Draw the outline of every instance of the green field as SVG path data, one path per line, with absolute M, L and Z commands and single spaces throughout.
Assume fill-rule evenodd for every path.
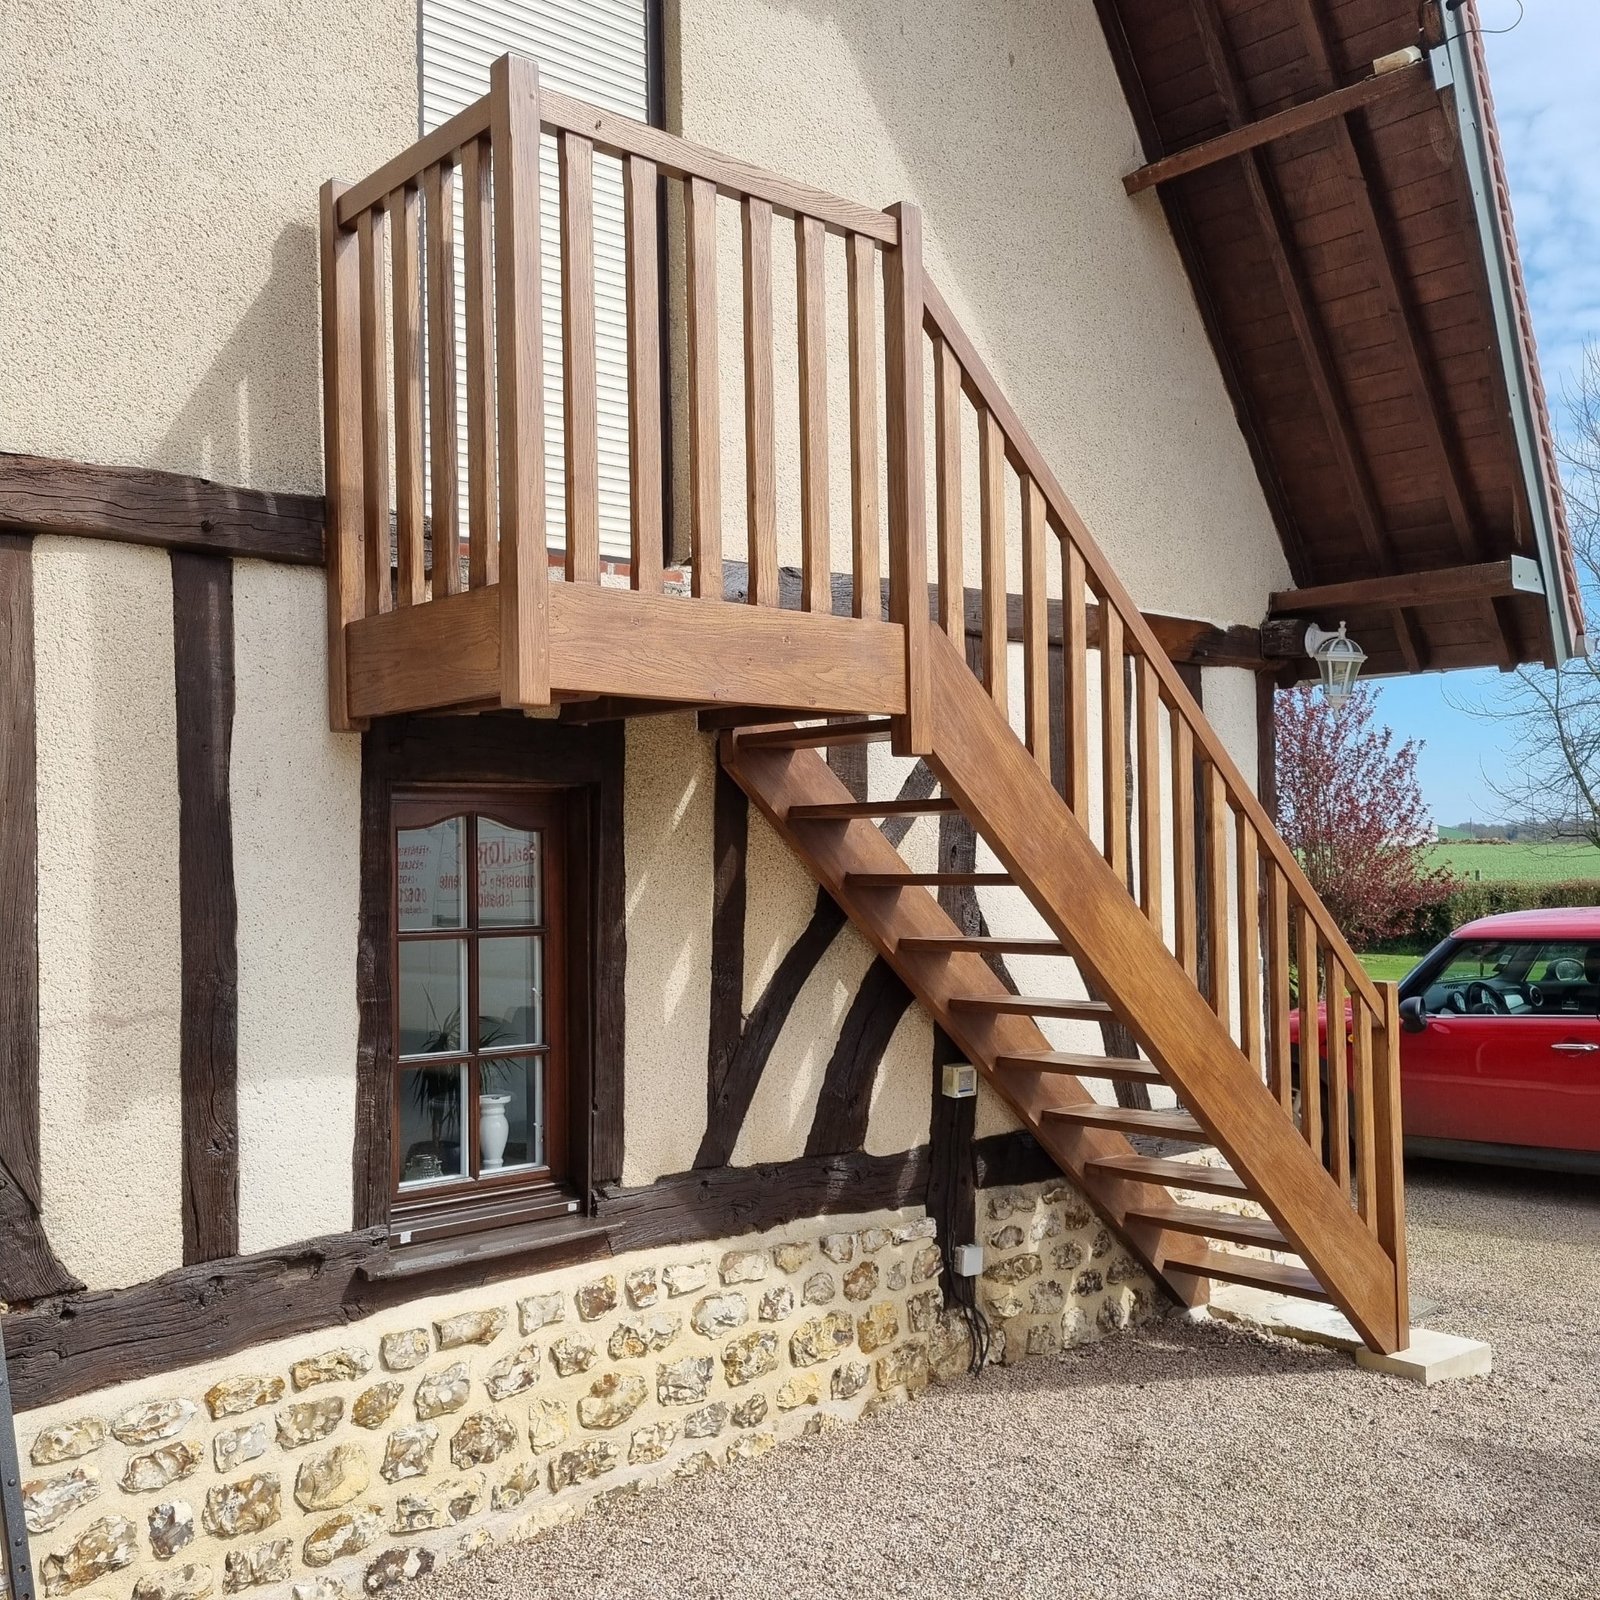
M 1540 881 L 1547 882 L 1577 879 L 1600 879 L 1600 849 L 1584 844 L 1556 843 L 1488 843 L 1443 839 L 1431 849 L 1430 864 L 1448 868 L 1463 879 Z
M 1419 959 L 1419 954 L 1366 953 L 1358 956 L 1362 966 L 1373 980 L 1399 982 L 1406 976 Z

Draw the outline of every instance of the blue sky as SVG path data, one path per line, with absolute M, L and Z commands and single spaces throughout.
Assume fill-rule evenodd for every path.
M 1562 420 L 1561 396 L 1578 370 L 1585 341 L 1600 341 L 1600 0 L 1527 0 L 1519 23 L 1517 0 L 1479 0 L 1497 116 L 1511 183 L 1517 230 L 1546 386 L 1559 428 Z M 1471 717 L 1455 707 L 1494 694 L 1498 673 L 1455 673 L 1392 680 L 1381 688 L 1379 715 L 1403 737 L 1418 736 L 1426 742 L 1419 768 L 1425 797 L 1439 823 L 1500 819 L 1500 808 L 1482 775 L 1505 762 L 1502 729 Z

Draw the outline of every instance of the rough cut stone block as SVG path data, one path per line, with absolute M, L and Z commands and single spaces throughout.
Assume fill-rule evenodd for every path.
M 386 1380 L 378 1383 L 363 1391 L 354 1402 L 351 1409 L 351 1420 L 357 1426 L 367 1429 L 376 1429 L 386 1423 L 395 1410 L 404 1392 L 404 1386 L 399 1380 Z
M 214 1435 L 212 1443 L 214 1463 L 218 1472 L 225 1474 L 233 1472 L 243 1465 L 264 1455 L 268 1448 L 267 1424 L 263 1418 L 251 1423 L 222 1430 Z
M 891 1262 L 886 1279 L 887 1288 L 892 1292 L 899 1292 L 905 1289 L 909 1280 L 908 1268 L 904 1260 L 898 1259 Z
M 342 1580 L 319 1574 L 306 1581 L 294 1584 L 291 1591 L 293 1600 L 349 1600 L 349 1592 Z
M 1079 1241 L 1069 1240 L 1054 1247 L 1052 1254 L 1053 1265 L 1057 1271 L 1072 1272 L 1081 1266 L 1086 1258 L 1085 1248 Z
M 963 1317 L 948 1312 L 940 1315 L 931 1332 L 929 1343 L 930 1370 L 940 1381 L 951 1382 L 966 1374 L 970 1368 L 973 1352 L 971 1333 Z
M 625 1292 L 629 1303 L 634 1309 L 646 1309 L 656 1304 L 660 1294 L 660 1285 L 655 1267 L 648 1267 L 633 1270 L 626 1274 L 624 1281 Z
M 779 1411 L 791 1411 L 807 1405 L 816 1405 L 820 1402 L 821 1392 L 819 1375 L 813 1370 L 802 1374 L 798 1374 L 784 1383 L 779 1389 L 775 1398 Z
M 893 1303 L 888 1301 L 880 1301 L 871 1306 L 857 1321 L 857 1337 L 862 1351 L 869 1353 L 891 1343 L 899 1334 L 899 1323 Z
M 683 1434 L 686 1439 L 701 1439 L 715 1436 L 724 1430 L 728 1420 L 729 1408 L 725 1403 L 715 1402 L 691 1413 L 684 1419 Z
M 912 1261 L 911 1280 L 915 1282 L 924 1282 L 936 1278 L 940 1273 L 942 1261 L 939 1249 L 936 1244 L 930 1244 L 922 1247 Z
M 796 1303 L 794 1291 L 791 1287 L 784 1285 L 768 1291 L 762 1296 L 759 1309 L 760 1320 L 770 1322 L 782 1321 L 793 1313 Z
M 580 1425 L 591 1430 L 607 1430 L 620 1425 L 644 1404 L 648 1397 L 648 1388 L 644 1377 L 635 1372 L 613 1371 L 602 1375 L 592 1386 L 589 1394 L 578 1401 L 577 1410 Z
M 434 1334 L 438 1348 L 442 1351 L 471 1345 L 485 1346 L 493 1342 L 507 1325 L 508 1317 L 505 1308 L 493 1307 L 449 1316 L 434 1322 Z
M 1080 1272 L 1075 1282 L 1073 1292 L 1080 1296 L 1088 1296 L 1101 1293 L 1105 1287 L 1101 1270 L 1090 1268 Z
M 439 1436 L 438 1429 L 429 1423 L 398 1428 L 388 1436 L 380 1472 L 383 1478 L 392 1483 L 424 1475 L 432 1469 L 433 1456 Z
M 909 1326 L 913 1332 L 928 1333 L 932 1331 L 937 1321 L 942 1304 L 942 1296 L 936 1288 L 921 1293 L 910 1298 L 907 1303 L 907 1311 Z
M 348 1442 L 305 1460 L 298 1469 L 294 1493 L 296 1501 L 305 1509 L 311 1511 L 331 1510 L 346 1504 L 364 1494 L 370 1485 L 370 1468 L 363 1445 Z
M 525 1337 L 547 1326 L 563 1321 L 565 1317 L 565 1305 L 563 1296 L 558 1292 L 530 1296 L 518 1300 L 517 1305 L 520 1332 Z
M 434 1570 L 435 1560 L 433 1552 L 423 1547 L 402 1547 L 388 1550 L 379 1555 L 367 1568 L 363 1580 L 363 1587 L 368 1594 L 376 1594 L 400 1587 L 426 1575 Z
M 862 1262 L 843 1276 L 843 1289 L 845 1298 L 856 1301 L 863 1301 L 871 1298 L 872 1294 L 877 1290 L 880 1278 L 879 1268 L 875 1262 L 869 1260 Z
M 258 1545 L 248 1550 L 233 1550 L 226 1553 L 224 1560 L 224 1589 L 231 1594 L 268 1584 L 287 1581 L 291 1573 L 294 1543 L 288 1539 L 279 1539 Z
M 517 1429 L 510 1417 L 498 1411 L 480 1411 L 467 1416 L 451 1440 L 451 1457 L 458 1469 L 492 1462 L 516 1447 Z
M 741 1292 L 708 1295 L 697 1302 L 690 1317 L 691 1325 L 702 1335 L 713 1337 L 741 1326 L 749 1319 L 748 1301 Z
M 291 1381 L 297 1392 L 324 1383 L 354 1381 L 364 1376 L 372 1367 L 372 1356 L 368 1350 L 356 1347 L 339 1347 L 296 1362 L 290 1368 Z
M 741 1386 L 775 1370 L 778 1364 L 778 1334 L 770 1330 L 759 1330 L 730 1341 L 723 1352 L 723 1363 L 726 1380 L 730 1386 Z
M 890 1234 L 895 1245 L 904 1245 L 919 1240 L 935 1238 L 937 1231 L 936 1223 L 932 1217 L 924 1217 L 895 1227 Z
M 651 1353 L 657 1353 L 667 1348 L 677 1339 L 682 1329 L 682 1318 L 666 1313 L 657 1313 L 637 1322 L 624 1322 L 614 1329 L 608 1344 L 608 1353 L 614 1360 L 637 1359 Z
M 635 1430 L 631 1437 L 628 1459 L 630 1464 L 644 1464 L 656 1462 L 665 1458 L 677 1436 L 677 1426 L 666 1420 Z
M 310 1401 L 293 1403 L 276 1412 L 276 1437 L 278 1445 L 285 1449 L 299 1448 L 327 1437 L 338 1425 L 344 1416 L 344 1401 L 341 1397 L 331 1396 Z
M 719 1275 L 723 1284 L 728 1285 L 760 1281 L 766 1277 L 768 1269 L 768 1259 L 765 1253 L 758 1251 L 730 1251 L 724 1253 L 719 1264 Z
M 793 1273 L 798 1271 L 814 1257 L 815 1247 L 811 1241 L 788 1241 L 772 1247 L 772 1255 L 775 1265 L 784 1273 Z
M 465 1364 L 459 1362 L 426 1377 L 419 1382 L 415 1395 L 415 1409 L 420 1421 L 459 1410 L 466 1405 L 470 1388 L 470 1381 Z
M 1025 1252 L 986 1266 L 983 1272 L 984 1279 L 993 1283 L 1016 1284 L 1038 1276 L 1042 1269 L 1041 1257 L 1035 1252 Z
M 46 1427 L 35 1436 L 30 1453 L 31 1464 L 40 1466 L 57 1464 L 82 1457 L 100 1449 L 104 1441 L 106 1430 L 104 1422 L 97 1417 L 82 1417 Z
M 816 1365 L 828 1360 L 854 1342 L 854 1329 L 850 1316 L 842 1312 L 829 1312 L 801 1324 L 792 1335 L 790 1341 L 790 1360 L 797 1367 Z
M 276 1404 L 285 1394 L 285 1382 L 281 1377 L 253 1374 L 223 1380 L 206 1392 L 205 1401 L 213 1419 L 239 1414 L 255 1409 Z
M 926 1389 L 929 1383 L 929 1367 L 926 1346 L 919 1341 L 900 1344 L 876 1361 L 876 1376 L 878 1388 L 883 1391 L 904 1387 L 907 1391 L 914 1394 Z
M 818 1272 L 806 1278 L 802 1291 L 802 1298 L 805 1303 L 813 1305 L 826 1304 L 834 1298 L 837 1292 L 837 1285 L 833 1276 L 827 1272 Z
M 339 1559 L 359 1552 L 379 1536 L 383 1528 L 383 1511 L 379 1505 L 370 1504 L 340 1511 L 315 1527 L 304 1540 L 302 1554 L 306 1564 L 315 1567 L 326 1566 Z
M 614 1276 L 607 1275 L 580 1286 L 575 1295 L 575 1302 L 579 1317 L 585 1321 L 595 1321 L 607 1315 L 618 1307 L 618 1285 Z
M 620 1460 L 616 1447 L 607 1441 L 597 1440 L 586 1442 L 574 1449 L 563 1452 L 552 1461 L 550 1467 L 551 1490 L 555 1492 L 598 1477 L 615 1469 Z
M 152 1444 L 174 1437 L 184 1429 L 197 1410 L 195 1405 L 187 1399 L 173 1398 L 145 1402 L 125 1410 L 111 1423 L 111 1432 L 120 1442 L 130 1445 Z
M 92 1466 L 74 1468 L 64 1475 L 26 1482 L 21 1486 L 25 1525 L 30 1533 L 38 1534 L 54 1528 L 74 1512 L 98 1496 L 101 1489 L 99 1470 Z
M 699 1451 L 687 1457 L 674 1468 L 674 1476 L 680 1479 L 689 1479 L 700 1475 L 706 1471 L 716 1469 L 718 1462 L 707 1451 Z
M 565 1443 L 570 1434 L 570 1425 L 566 1408 L 562 1402 L 552 1399 L 541 1399 L 533 1401 L 529 1411 L 529 1446 L 537 1453 L 545 1453 Z
M 148 1515 L 149 1540 L 153 1553 L 161 1560 L 169 1559 L 181 1549 L 193 1542 L 196 1531 L 196 1517 L 192 1506 L 182 1499 L 163 1502 L 152 1508 Z
M 213 1592 L 214 1576 L 211 1567 L 199 1564 L 189 1564 L 181 1567 L 144 1575 L 132 1587 L 133 1600 L 203 1600 Z
M 855 1239 L 852 1233 L 832 1233 L 821 1237 L 820 1247 L 824 1255 L 837 1264 L 847 1264 L 852 1261 L 855 1251 Z
M 752 1459 L 764 1454 L 776 1445 L 776 1436 L 768 1431 L 738 1434 L 726 1448 L 726 1459 L 731 1464 L 739 1461 Z
M 384 1367 L 393 1371 L 411 1370 L 428 1359 L 432 1348 L 427 1331 L 421 1327 L 384 1335 L 380 1342 L 380 1358 Z
M 198 1440 L 178 1440 L 159 1446 L 148 1452 L 131 1456 L 126 1464 L 120 1481 L 123 1489 L 129 1492 L 151 1492 L 159 1490 L 192 1474 L 203 1462 L 203 1448 Z
M 233 1538 L 263 1531 L 279 1520 L 281 1515 L 281 1484 L 276 1474 L 262 1473 L 231 1483 L 212 1487 L 207 1492 L 203 1516 L 204 1529 L 218 1537 Z
M 890 1242 L 891 1236 L 890 1231 L 880 1227 L 871 1227 L 858 1232 L 857 1238 L 860 1249 L 867 1254 L 875 1253 L 883 1248 Z
M 661 1275 L 670 1297 L 676 1298 L 699 1291 L 710 1282 L 711 1269 L 709 1261 L 699 1262 L 672 1264 L 663 1269 Z
M 502 1401 L 525 1391 L 539 1381 L 541 1353 L 537 1344 L 528 1343 L 493 1364 L 485 1375 L 485 1388 L 491 1400 Z
M 445 1528 L 463 1522 L 483 1508 L 485 1486 L 483 1474 L 476 1473 L 457 1479 L 445 1479 L 417 1494 L 400 1497 L 396 1504 L 391 1531 L 398 1535 Z
M 528 1497 L 538 1489 L 541 1481 L 539 1468 L 533 1462 L 523 1461 L 511 1469 L 493 1489 L 491 1498 L 492 1510 L 497 1511 L 513 1509 L 524 1503 Z
M 768 1401 L 764 1394 L 757 1392 L 735 1407 L 730 1415 L 735 1426 L 746 1428 L 755 1426 L 765 1419 L 769 1409 Z
M 552 1362 L 560 1376 L 569 1377 L 587 1370 L 593 1363 L 596 1357 L 596 1348 L 588 1338 L 580 1335 L 572 1335 L 557 1339 L 550 1348 Z
M 704 1400 L 714 1369 L 713 1359 L 709 1356 L 699 1357 L 686 1357 L 674 1363 L 659 1365 L 657 1371 L 657 1399 L 664 1405 L 692 1405 Z
M 990 1248 L 1002 1251 L 1018 1249 L 1023 1244 L 1025 1236 L 1021 1227 L 1013 1224 L 991 1231 L 987 1242 Z
M 844 1400 L 850 1399 L 866 1385 L 870 1377 L 870 1370 L 865 1362 L 849 1361 L 842 1364 L 832 1372 L 830 1383 L 830 1392 L 835 1399 Z

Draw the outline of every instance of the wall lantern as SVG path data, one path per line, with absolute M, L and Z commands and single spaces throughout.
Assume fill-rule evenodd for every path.
M 1347 637 L 1345 623 L 1341 623 L 1336 633 L 1328 631 L 1313 623 L 1307 630 L 1304 643 L 1307 653 L 1316 663 L 1327 702 L 1334 711 L 1339 711 L 1349 699 L 1362 666 L 1367 658 L 1360 646 Z

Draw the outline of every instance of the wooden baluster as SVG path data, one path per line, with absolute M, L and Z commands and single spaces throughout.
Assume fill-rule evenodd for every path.
M 536 65 L 526 57 L 503 56 L 491 65 L 496 340 L 500 476 L 501 702 L 508 707 L 530 708 L 550 703 L 547 539 L 543 428 L 545 416 L 542 339 L 538 77 Z
M 1319 1055 L 1320 1051 L 1318 1005 L 1318 934 L 1310 909 L 1299 905 L 1296 949 L 1299 983 L 1299 1085 L 1301 1096 L 1301 1125 L 1303 1136 L 1320 1161 L 1322 1150 L 1322 1126 Z
M 1375 1041 L 1374 1126 L 1376 1154 L 1375 1179 L 1378 1242 L 1394 1265 L 1397 1343 L 1402 1348 L 1409 1342 L 1408 1268 L 1406 1238 L 1401 1103 L 1399 989 L 1397 983 L 1378 984 L 1384 1003 L 1381 1031 Z
M 493 279 L 489 143 L 475 138 L 462 150 L 463 230 L 465 297 L 469 586 L 476 588 L 496 583 L 499 577 L 496 435 L 494 382 Z
M 878 619 L 883 615 L 880 552 L 880 516 L 878 462 L 877 330 L 873 273 L 876 245 L 867 235 L 850 234 L 847 244 L 849 372 L 852 508 L 853 615 Z
M 382 268 L 385 220 L 377 208 L 369 208 L 359 217 L 358 234 L 361 287 L 360 318 L 363 430 L 363 479 L 365 614 L 374 615 L 391 610 L 390 553 L 389 390 L 385 292 Z
M 1154 664 L 1144 656 L 1138 660 L 1137 763 L 1141 908 L 1159 935 L 1163 930 L 1164 903 L 1163 886 L 1163 817 L 1160 772 L 1160 677 Z
M 935 416 L 937 558 L 939 578 L 938 613 L 941 627 L 965 656 L 965 615 L 961 419 L 961 374 L 956 354 L 941 338 L 935 344 L 936 373 Z
M 1045 565 L 1046 545 L 1046 511 L 1043 490 L 1030 474 L 1022 482 L 1023 545 L 1022 600 L 1026 734 L 1028 747 L 1045 774 L 1051 772 L 1048 614 Z
M 454 167 L 448 160 L 429 166 L 422 181 L 425 202 L 430 466 L 432 498 L 433 594 L 446 595 L 460 591 L 459 479 L 456 384 Z
M 773 349 L 771 204 L 747 196 L 742 205 L 744 322 L 746 469 L 748 518 L 749 602 L 772 607 L 779 604 L 776 528 L 776 490 L 774 448 Z
M 564 131 L 559 135 L 559 168 L 566 491 L 566 574 L 569 582 L 595 584 L 599 578 L 598 423 L 595 336 L 593 213 L 593 147 L 589 140 Z
M 1329 1152 L 1328 1167 L 1343 1193 L 1348 1196 L 1350 1187 L 1350 1154 L 1348 1089 L 1349 1079 L 1348 1062 L 1349 1040 L 1345 1018 L 1346 979 L 1343 970 L 1330 949 L 1326 962 L 1326 981 L 1327 1125 Z
M 663 485 L 658 261 L 657 170 L 653 162 L 630 153 L 624 162 L 625 246 L 630 480 L 631 588 L 654 594 L 661 590 L 663 559 Z
M 420 605 L 426 598 L 424 535 L 424 496 L 422 376 L 422 314 L 420 270 L 420 193 L 415 187 L 405 186 L 391 193 L 387 200 L 391 245 L 393 340 L 395 371 L 395 485 L 397 493 L 397 604 Z
M 1358 994 L 1354 999 L 1353 1101 L 1355 1142 L 1355 1169 L 1357 1208 L 1360 1216 L 1375 1233 L 1377 1228 L 1373 1053 L 1373 1013 Z
M 692 504 L 692 593 L 696 598 L 724 599 L 720 470 L 720 385 L 717 316 L 717 279 L 716 188 L 708 179 L 690 178 L 685 193 L 690 481 Z
M 1064 750 L 1067 800 L 1072 812 L 1084 829 L 1089 827 L 1087 612 L 1086 570 L 1083 556 L 1069 536 L 1063 539 L 1064 556 L 1063 593 L 1063 654 Z
M 1268 1086 L 1286 1112 L 1293 1114 L 1290 1023 L 1292 1008 L 1290 977 L 1290 917 L 1287 880 L 1281 869 L 1270 859 L 1267 864 L 1268 954 L 1267 984 L 1269 1036 Z
M 1229 937 L 1228 910 L 1227 833 L 1233 818 L 1222 773 L 1208 761 L 1205 770 L 1206 821 L 1205 842 L 1207 877 L 1207 926 L 1210 957 L 1209 985 L 1211 1005 L 1225 1031 L 1231 1027 L 1230 958 L 1231 942 Z
M 1241 1047 L 1258 1074 L 1263 1068 L 1261 947 L 1261 905 L 1258 838 L 1252 823 L 1241 814 L 1236 837 L 1236 899 L 1239 924 L 1239 968 Z
M 983 640 L 983 672 L 985 687 L 1003 717 L 1008 712 L 1008 640 L 1007 615 L 1006 530 L 1004 490 L 1005 440 L 997 419 L 987 410 L 980 415 L 980 481 L 981 587 Z
M 798 215 L 795 220 L 797 269 L 802 559 L 802 607 L 808 611 L 832 611 L 828 454 L 828 401 L 826 363 L 825 228 L 820 220 Z
M 1119 880 L 1127 883 L 1129 846 L 1127 808 L 1127 718 L 1123 620 L 1116 608 L 1102 597 L 1097 608 L 1100 622 L 1101 752 L 1103 853 Z
M 346 627 L 363 616 L 362 522 L 363 425 L 361 387 L 361 282 L 358 234 L 339 227 L 336 205 L 347 186 L 328 180 L 320 193 L 320 255 L 327 580 L 328 698 L 330 728 L 341 731 L 354 726 L 349 712 Z
M 1171 715 L 1172 735 L 1172 765 L 1171 782 L 1174 852 L 1175 957 L 1192 982 L 1198 983 L 1198 917 L 1195 848 L 1195 792 L 1193 732 L 1182 713 L 1174 708 Z
M 886 211 L 897 223 L 897 245 L 884 251 L 886 400 L 889 492 L 890 619 L 904 628 L 907 712 L 895 725 L 894 751 L 902 756 L 932 753 L 932 686 L 928 647 L 929 615 L 927 592 L 926 459 L 924 420 L 922 218 L 917 206 L 900 201 Z

